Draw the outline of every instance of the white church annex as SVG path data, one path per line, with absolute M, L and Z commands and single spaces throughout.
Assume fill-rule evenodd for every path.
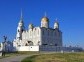
M 22 13 L 21 11 L 21 16 L 20 20 L 18 24 L 16 37 L 13 42 L 13 46 L 16 52 L 17 51 L 39 51 L 40 49 L 40 47 L 45 46 L 52 46 L 57 47 L 58 46 L 62 46 L 62 33 L 59 28 L 59 24 L 57 20 L 55 21 L 54 26 L 55 27 L 51 28 L 49 27 L 49 23 L 50 21 L 48 17 L 44 16 L 41 20 L 41 26 L 36 27 L 32 24 L 29 24 L 27 31 L 24 27 L 24 23 L 22 15 Z

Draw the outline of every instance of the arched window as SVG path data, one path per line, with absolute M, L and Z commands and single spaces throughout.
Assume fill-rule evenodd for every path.
M 26 46 L 28 46 L 27 42 L 25 45 Z
M 57 44 L 54 45 L 57 46 Z

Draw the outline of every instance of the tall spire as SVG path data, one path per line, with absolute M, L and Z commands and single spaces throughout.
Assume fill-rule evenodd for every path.
M 21 20 L 23 17 L 22 12 L 22 8 L 21 11 Z
M 23 19 L 22 8 L 21 10 L 20 19 L 20 23 L 23 23 Z
M 56 21 L 58 21 L 57 17 L 55 20 Z
M 46 11 L 45 10 L 44 16 L 47 17 Z
M 56 17 L 55 22 L 58 23 L 58 18 L 57 19 Z

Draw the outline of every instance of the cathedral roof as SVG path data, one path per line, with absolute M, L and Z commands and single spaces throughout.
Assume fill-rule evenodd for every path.
M 43 22 L 49 22 L 49 19 L 46 17 L 44 17 L 40 20 Z

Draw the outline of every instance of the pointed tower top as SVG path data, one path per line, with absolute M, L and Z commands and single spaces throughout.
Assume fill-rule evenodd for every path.
M 58 19 L 56 17 L 55 22 L 58 23 Z
M 55 20 L 58 21 L 57 17 Z
M 47 15 L 45 10 L 44 16 L 46 17 Z
M 21 20 L 23 16 L 22 13 L 22 8 L 21 10 Z
M 22 10 L 21 8 L 20 20 L 19 24 L 20 23 L 23 23 L 23 17 Z

